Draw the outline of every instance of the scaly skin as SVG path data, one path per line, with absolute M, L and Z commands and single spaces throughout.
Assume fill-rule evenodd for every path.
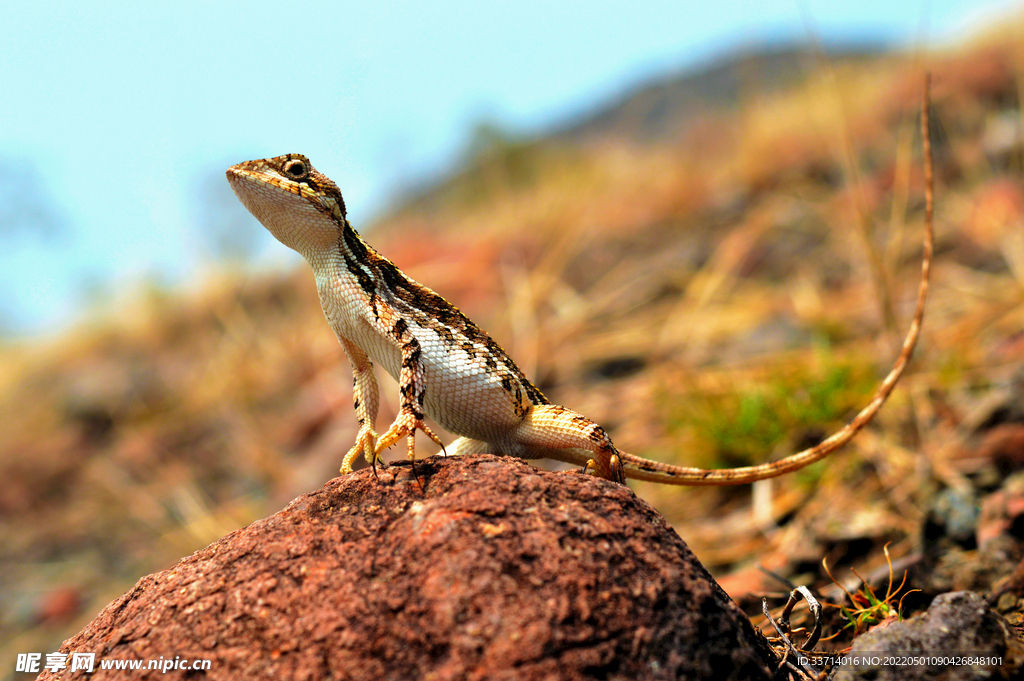
M 425 413 L 459 437 L 446 451 L 453 454 L 485 452 L 529 458 L 549 458 L 582 466 L 605 478 L 621 482 L 627 477 L 677 485 L 719 485 L 748 483 L 793 471 L 820 459 L 844 445 L 873 418 L 898 381 L 914 349 L 922 322 L 932 255 L 931 159 L 926 106 L 922 115 L 926 161 L 926 230 L 922 275 L 915 314 L 898 359 L 868 404 L 850 423 L 818 445 L 778 461 L 741 468 L 713 470 L 672 466 L 618 451 L 602 427 L 572 410 L 551 404 L 496 342 L 444 298 L 413 280 L 362 240 L 347 220 L 344 202 L 336 184 L 314 169 L 304 155 L 292 154 L 237 164 L 227 171 L 228 180 L 241 202 L 279 241 L 303 255 L 313 270 L 323 310 L 354 368 L 354 406 L 360 426 L 355 445 L 344 458 L 341 473 L 348 473 L 360 453 L 373 465 L 384 450 L 406 436 L 410 460 L 415 458 L 414 432 L 419 429 L 441 446 L 441 442 L 423 421 Z M 379 363 L 400 385 L 400 412 L 383 436 L 375 432 L 380 393 L 371 362 Z

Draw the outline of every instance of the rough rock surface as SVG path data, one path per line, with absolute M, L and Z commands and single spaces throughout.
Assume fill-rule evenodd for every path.
M 61 673 L 60 678 L 131 678 L 420 679 L 585 679 L 768 678 L 771 654 L 742 611 L 722 591 L 661 516 L 625 488 L 589 477 L 540 471 L 519 460 L 485 455 L 424 460 L 415 466 L 393 465 L 374 477 L 369 469 L 331 481 L 322 489 L 298 498 L 279 513 L 232 533 L 166 571 L 144 577 L 60 650 L 97 653 L 97 660 L 209 659 L 210 671 Z
M 870 680 L 874 681 L 928 679 L 956 680 L 963 679 L 1021 679 L 1020 669 L 1024 647 L 1007 622 L 990 608 L 982 597 L 970 591 L 943 593 L 934 599 L 926 612 L 917 617 L 868 632 L 856 639 L 849 654 L 852 659 L 878 659 L 882 664 L 862 663 L 841 668 L 835 677 L 836 681 Z M 964 656 L 989 659 L 998 658 L 1002 664 L 945 665 L 919 664 L 884 664 L 887 658 L 898 660 L 917 656 L 936 658 L 950 658 Z

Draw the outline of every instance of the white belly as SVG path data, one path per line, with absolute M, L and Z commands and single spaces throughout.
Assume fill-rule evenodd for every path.
M 412 333 L 421 346 L 420 363 L 423 367 L 425 387 L 424 412 L 447 430 L 455 434 L 489 442 L 499 442 L 522 421 L 516 414 L 516 397 L 502 385 L 501 376 L 486 365 L 479 355 L 472 355 L 456 345 L 446 342 L 432 330 L 416 326 Z M 400 383 L 402 356 L 398 341 L 379 332 L 364 319 L 351 339 L 363 348 L 370 358 Z
M 410 324 L 409 328 L 420 345 L 420 363 L 424 372 L 424 412 L 446 429 L 455 434 L 492 443 L 502 442 L 520 424 L 528 402 L 527 391 L 516 376 L 502 367 L 488 366 L 484 358 L 490 357 L 493 365 L 496 360 L 486 352 L 468 352 L 457 342 L 444 340 L 437 332 L 423 325 Z M 401 383 L 402 343 L 392 334 L 383 330 L 384 322 L 368 317 L 369 302 L 355 279 L 337 266 L 315 271 L 322 305 L 328 321 L 336 333 L 361 347 L 371 360 Z

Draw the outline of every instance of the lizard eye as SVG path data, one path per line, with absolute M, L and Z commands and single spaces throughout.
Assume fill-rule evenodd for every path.
M 283 170 L 290 178 L 298 180 L 306 179 L 308 176 L 308 167 L 302 160 L 294 159 L 289 161 L 284 165 Z

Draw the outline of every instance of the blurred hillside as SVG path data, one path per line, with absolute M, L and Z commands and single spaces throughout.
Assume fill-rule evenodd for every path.
M 938 489 L 990 491 L 1024 459 L 1024 196 L 1020 93 L 1024 48 L 1009 36 L 991 35 L 945 53 L 932 55 L 790 52 L 749 55 L 689 77 L 691 82 L 732 83 L 720 96 L 688 95 L 687 82 L 655 84 L 545 139 L 523 140 L 500 130 L 482 127 L 465 167 L 439 186 L 426 189 L 374 226 L 356 225 L 373 245 L 413 277 L 439 292 L 491 333 L 548 396 L 604 424 L 622 450 L 683 465 L 732 466 L 778 457 L 821 439 L 863 405 L 894 359 L 913 304 L 920 268 L 923 203 L 918 115 L 924 68 L 933 71 L 937 190 L 937 258 L 924 332 L 912 369 L 870 430 L 829 461 L 760 489 L 670 489 L 634 483 L 633 488 L 665 514 L 706 565 L 740 592 L 760 585 L 746 568 L 759 562 L 796 580 L 819 582 L 818 561 L 860 566 L 863 574 L 883 564 L 879 546 L 888 540 L 897 559 L 922 550 L 920 528 Z M 106 318 L 40 346 L 6 348 L 0 366 L 0 599 L 0 660 L 25 651 L 50 650 L 143 575 L 161 568 L 332 478 L 355 435 L 350 369 L 320 310 L 312 278 L 304 266 L 290 275 L 243 278 L 226 274 L 189 296 L 152 290 Z M 398 387 L 382 373 L 381 430 L 394 418 Z

